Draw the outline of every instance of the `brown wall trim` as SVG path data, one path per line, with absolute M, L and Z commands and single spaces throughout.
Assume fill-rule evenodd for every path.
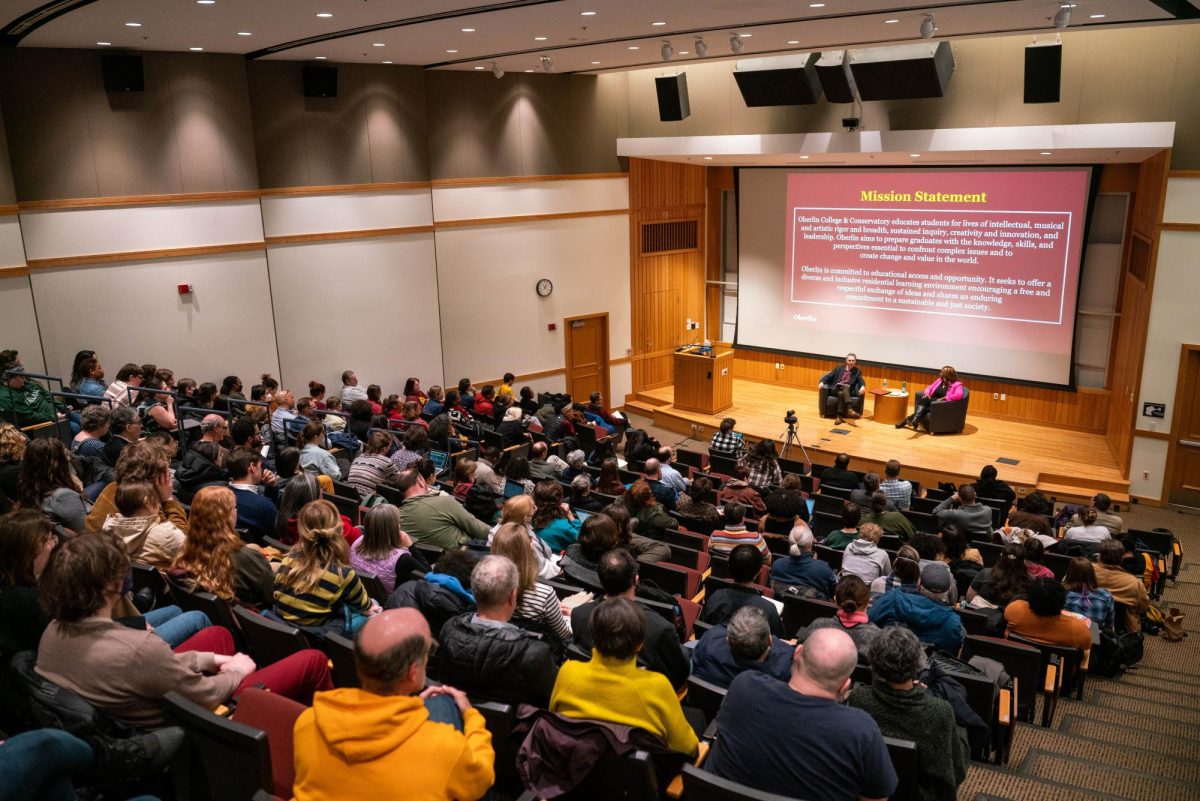
M 183 258 L 204 255 L 244 252 L 266 249 L 265 242 L 250 242 L 141 251 L 87 255 L 28 260 L 28 269 L 43 269 L 82 266 L 117 262 Z
M 443 220 L 435 221 L 434 225 L 436 229 L 506 224 L 522 222 L 532 222 L 591 217 L 626 215 L 630 213 L 628 209 L 609 209 L 605 210 L 535 214 L 499 217 L 453 220 Z
M 388 228 L 316 233 L 266 237 L 265 242 L 269 246 L 300 244 L 325 241 L 349 240 L 384 237 L 420 233 L 430 233 L 435 228 L 431 225 Z
M 432 185 L 427 180 L 417 182 L 397 182 L 383 183 L 305 186 L 285 187 L 265 189 L 260 190 L 259 194 L 264 197 L 279 196 L 303 196 L 333 194 L 375 192 L 418 189 L 428 189 Z
M 1155 431 L 1143 430 L 1134 428 L 1133 433 L 1133 437 L 1140 437 L 1157 440 L 1170 441 L 1172 438 L 1170 432 Z
M 478 186 L 500 184 L 574 180 L 585 180 L 627 178 L 628 172 L 610 172 L 606 173 L 591 173 L 544 175 L 515 176 L 488 178 L 457 178 L 435 179 L 430 182 L 434 187 L 449 186 Z
M 1171 170 L 1167 173 L 1169 178 L 1173 178 L 1177 177 L 1182 178 L 1200 178 L 1200 170 Z
M 20 209 L 18 205 L 14 204 L 10 205 L 0 205 L 0 216 L 10 215 L 14 215 L 18 214 Z
M 155 195 L 121 196 L 93 198 L 77 198 L 53 200 L 19 202 L 18 207 L 21 212 L 29 212 L 62 209 L 181 204 L 189 203 L 251 199 L 259 199 L 259 190 L 240 191 Z
M 7 278 L 25 276 L 29 274 L 30 270 L 29 265 L 18 265 L 14 266 L 0 267 L 0 279 Z
M 1200 232 L 1200 223 L 1162 223 L 1160 227 L 1161 229 L 1167 231 L 1181 231 Z
M 565 366 L 560 368 L 522 374 L 516 374 L 514 381 L 518 382 L 527 381 L 559 375 L 566 375 L 566 370 Z M 481 387 L 487 384 L 492 384 L 498 386 L 502 381 L 501 377 L 482 381 L 474 381 L 476 386 Z M 615 365 L 628 363 L 632 358 L 625 356 L 615 359 L 610 359 L 608 363 L 610 367 Z
M 632 364 L 633 357 L 628 355 L 617 358 L 609 359 L 609 367 L 620 365 L 627 364 Z

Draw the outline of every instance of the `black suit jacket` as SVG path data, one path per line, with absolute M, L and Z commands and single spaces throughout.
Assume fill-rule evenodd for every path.
M 825 384 L 831 391 L 837 383 L 845 368 L 845 362 L 840 362 L 830 371 L 821 378 L 820 383 Z M 849 389 L 852 397 L 857 395 L 865 386 L 861 371 L 857 366 L 850 369 L 850 376 Z

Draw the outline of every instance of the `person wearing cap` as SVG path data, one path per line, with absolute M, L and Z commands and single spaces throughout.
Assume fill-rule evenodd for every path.
M 930 642 L 946 653 L 957 654 L 964 640 L 964 632 L 960 617 L 947 605 L 952 581 L 946 572 L 934 564 L 923 566 L 916 589 L 903 585 L 891 588 L 870 605 L 868 619 L 881 627 L 899 623 L 912 630 L 922 642 Z
M 50 392 L 38 383 L 28 380 L 19 356 L 16 350 L 0 351 L 0 374 L 3 378 L 0 388 L 0 418 L 20 428 L 54 421 L 65 407 L 55 403 Z M 73 426 L 73 433 L 78 433 L 81 428 Z

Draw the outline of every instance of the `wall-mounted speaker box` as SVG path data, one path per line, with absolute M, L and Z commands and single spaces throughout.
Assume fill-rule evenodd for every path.
M 311 65 L 303 65 L 303 88 L 305 97 L 337 97 L 338 68 L 333 66 Z
M 820 100 L 823 91 L 814 65 L 820 57 L 819 53 L 788 56 L 738 60 L 733 75 L 746 105 L 750 107 L 757 107 L 814 104 Z
M 850 103 L 854 101 L 856 91 L 853 77 L 848 66 L 848 51 L 832 51 L 821 53 L 815 64 L 815 69 L 821 86 L 828 101 L 832 103 Z
M 1062 59 L 1062 45 L 1054 42 L 1031 44 L 1024 49 L 1024 104 L 1041 103 L 1055 103 L 1060 101 L 1060 90 Z
M 681 121 L 690 116 L 690 107 L 686 76 L 685 71 L 674 75 L 658 77 L 655 79 L 660 121 Z
M 850 50 L 849 66 L 858 88 L 859 97 L 865 101 L 942 97 L 954 71 L 954 58 L 952 48 L 947 41 L 890 47 Z
M 111 92 L 139 92 L 144 91 L 143 59 L 140 55 L 124 54 L 106 54 L 101 56 L 102 73 L 106 91 Z

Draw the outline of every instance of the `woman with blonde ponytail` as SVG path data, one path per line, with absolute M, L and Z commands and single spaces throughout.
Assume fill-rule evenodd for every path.
M 349 549 L 343 534 L 340 514 L 330 501 L 314 500 L 303 507 L 297 516 L 298 541 L 285 557 L 275 579 L 275 612 L 283 621 L 295 625 L 353 633 L 368 617 L 380 612 L 380 606 L 370 599 L 356 573 L 349 565 Z

